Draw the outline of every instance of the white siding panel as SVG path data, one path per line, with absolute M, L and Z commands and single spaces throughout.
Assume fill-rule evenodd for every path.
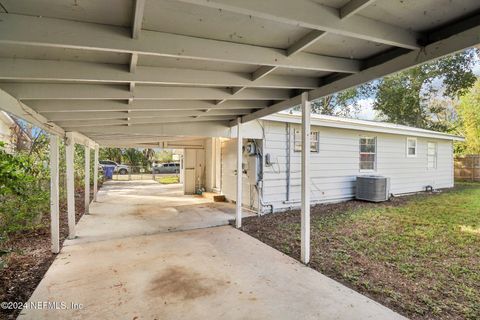
M 392 194 L 398 194 L 422 191 L 427 185 L 431 185 L 435 188 L 447 188 L 453 186 L 453 158 L 451 141 L 421 138 L 417 137 L 417 157 L 406 157 L 406 142 L 407 136 L 388 134 L 376 134 L 369 132 L 321 127 L 312 127 L 312 131 L 319 131 L 319 153 L 311 153 L 311 193 L 312 203 L 343 201 L 355 197 L 355 176 L 366 174 L 384 175 L 391 178 L 391 190 Z M 275 211 L 299 206 L 300 194 L 300 152 L 293 152 L 293 130 L 301 127 L 292 124 L 290 170 L 290 201 L 286 201 L 287 175 L 287 140 L 285 123 L 264 121 L 265 135 L 265 146 L 264 153 L 269 153 L 272 165 L 264 168 L 264 184 L 263 199 L 265 203 L 274 204 Z M 377 169 L 373 172 L 359 172 L 359 136 L 377 136 Z M 437 169 L 427 170 L 427 145 L 428 141 L 437 143 Z

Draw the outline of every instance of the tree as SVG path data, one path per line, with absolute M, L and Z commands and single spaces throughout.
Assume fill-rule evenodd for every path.
M 171 150 L 162 150 L 156 154 L 155 158 L 158 162 L 162 163 L 171 162 L 173 161 L 173 151 Z
M 354 117 L 358 114 L 360 110 L 360 106 L 358 104 L 359 99 L 363 97 L 367 91 L 366 90 L 367 86 L 360 86 L 360 87 L 348 89 L 332 95 L 328 96 L 312 101 L 311 107 L 312 113 L 336 116 L 347 117 Z
M 143 162 L 147 163 L 144 165 L 148 165 L 148 163 L 152 162 L 155 158 L 155 150 L 150 148 L 145 148 L 144 150 L 143 148 L 143 153 L 145 161 Z
M 380 113 L 381 117 L 387 121 L 400 124 L 441 131 L 451 131 L 454 127 L 450 118 L 451 104 L 437 103 L 444 98 L 454 99 L 467 92 L 476 81 L 476 77 L 472 70 L 477 58 L 478 53 L 477 49 L 470 49 L 463 52 L 427 63 L 384 78 L 373 84 L 375 100 L 374 109 Z
M 469 154 L 480 154 L 480 80 L 477 80 L 473 88 L 467 93 L 461 97 L 459 102 L 456 107 L 461 125 L 459 132 L 462 135 L 466 137 L 466 142 L 463 146 L 462 150 L 458 150 L 462 153 Z
M 109 160 L 114 161 L 118 163 L 121 163 L 122 161 L 122 153 L 121 149 L 117 148 L 101 148 L 99 154 L 100 152 L 99 156 L 101 160 Z
M 327 96 L 311 101 L 311 112 L 315 114 L 319 114 L 343 117 L 356 117 L 360 111 L 360 107 L 359 102 L 362 98 L 366 98 L 371 93 L 370 84 L 366 84 L 358 87 L 347 89 L 343 91 Z M 290 112 L 295 111 L 300 111 L 300 105 L 290 109 Z
M 386 77 L 325 97 L 312 101 L 312 113 L 349 117 L 357 117 L 360 110 L 359 101 L 368 97 L 374 99 L 374 108 L 378 113 L 381 120 L 412 126 L 440 131 L 450 131 L 455 130 L 455 111 L 452 103 L 458 96 L 466 93 L 476 81 L 476 77 L 472 70 L 479 57 L 479 49 L 473 48 Z M 299 106 L 293 109 L 298 110 Z
M 144 155 L 142 152 L 135 148 L 127 148 L 122 150 L 122 157 L 125 161 L 128 164 L 132 166 L 139 166 L 143 165 L 144 161 Z

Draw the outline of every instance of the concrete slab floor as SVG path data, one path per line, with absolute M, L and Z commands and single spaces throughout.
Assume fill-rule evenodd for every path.
M 184 195 L 182 185 L 178 184 L 164 185 L 157 183 L 152 180 L 142 181 L 108 181 L 100 190 L 97 197 L 97 202 L 91 203 L 90 214 L 83 217 L 77 226 L 77 238 L 64 241 L 66 246 L 80 243 L 120 238 L 131 236 L 152 234 L 160 232 L 176 231 L 225 225 L 231 220 L 235 219 L 235 205 L 230 203 L 213 202 L 209 199 L 196 195 Z M 245 216 L 254 215 L 249 211 L 244 211 Z
M 124 217 L 134 215 L 135 207 L 128 199 L 141 206 L 146 204 L 137 197 L 149 197 L 150 186 L 126 185 L 124 189 L 112 184 L 105 187 L 92 216 L 83 217 L 78 226 L 80 238 L 64 246 L 29 301 L 34 302 L 48 301 L 53 309 L 23 310 L 18 319 L 383 319 L 405 319 L 387 308 L 324 276 L 248 235 L 229 226 L 224 226 L 173 232 L 158 232 L 154 234 L 140 235 L 142 227 L 153 224 L 161 228 L 168 228 L 165 221 L 175 222 L 174 218 L 162 220 L 147 214 L 145 221 L 133 224 L 133 231 L 125 227 L 117 228 L 117 225 L 132 223 L 136 218 Z M 111 209 L 110 213 L 97 211 L 101 205 Z M 86 241 L 79 241 L 88 230 L 90 239 Z M 88 228 L 83 224 L 97 215 L 96 223 L 88 222 Z M 159 203 L 181 201 L 177 199 L 163 200 Z M 118 194 L 120 203 L 111 200 Z M 110 228 L 112 235 L 106 233 L 105 228 Z

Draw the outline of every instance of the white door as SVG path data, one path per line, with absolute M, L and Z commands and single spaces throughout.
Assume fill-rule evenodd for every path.
M 185 149 L 184 158 L 184 168 L 185 172 L 184 191 L 185 194 L 194 194 L 200 188 L 204 188 L 205 174 L 205 149 Z
M 195 189 L 204 188 L 205 186 L 205 174 L 206 176 L 205 167 L 205 149 L 196 149 L 195 160 L 196 160 L 195 167 Z
M 195 192 L 196 169 L 196 149 L 185 149 L 184 158 L 184 194 L 194 194 Z
M 236 201 L 236 182 L 237 176 L 236 172 L 237 156 L 237 144 L 236 139 L 231 139 L 223 142 L 221 151 L 222 163 L 221 175 L 222 183 L 222 194 L 224 194 L 227 199 Z M 250 195 L 251 188 L 247 174 L 242 174 L 243 196 L 242 203 L 245 205 L 249 205 L 251 201 L 251 193 Z M 242 160 L 243 164 L 248 162 L 248 156 L 243 153 Z

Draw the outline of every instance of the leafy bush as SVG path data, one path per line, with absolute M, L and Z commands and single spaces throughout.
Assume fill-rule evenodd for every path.
M 0 237 L 4 238 L 9 233 L 28 229 L 38 225 L 43 212 L 48 212 L 49 202 L 49 194 L 45 186 L 42 182 L 48 180 L 48 171 L 39 163 L 34 161 L 32 156 L 23 153 L 15 154 L 8 154 L 4 148 L 4 144 L 0 142 Z

